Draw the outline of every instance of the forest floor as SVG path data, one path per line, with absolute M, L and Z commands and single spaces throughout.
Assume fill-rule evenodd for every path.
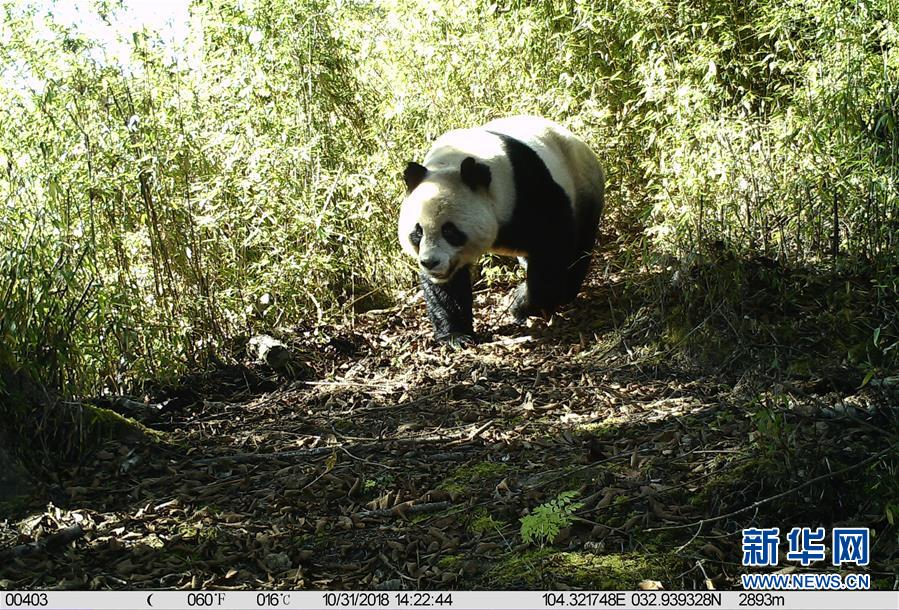
M 699 365 L 678 346 L 695 335 L 691 329 L 664 345 L 657 339 L 671 335 L 617 274 L 598 263 L 579 302 L 553 319 L 516 327 L 505 310 L 507 289 L 492 287 L 475 293 L 480 344 L 457 350 L 432 343 L 422 301 L 411 296 L 399 308 L 358 315 L 352 325 L 293 331 L 279 336 L 302 358 L 307 375 L 290 380 L 250 360 L 220 368 L 147 397 L 166 406 L 138 440 L 113 441 L 39 491 L 39 503 L 20 520 L 0 521 L 0 588 L 75 588 L 570 589 L 633 589 L 642 581 L 657 581 L 667 589 L 736 588 L 741 571 L 743 527 L 780 527 L 782 535 L 780 571 L 834 572 L 829 560 L 807 568 L 784 560 L 786 532 L 793 526 L 826 527 L 844 525 L 872 527 L 871 563 L 866 569 L 875 588 L 899 587 L 899 548 L 894 521 L 899 515 L 896 393 L 888 379 L 852 380 L 843 372 L 780 375 L 740 359 L 751 351 L 735 347 L 715 365 Z M 58 545 L 42 544 L 52 533 L 76 526 L 76 535 Z M 522 538 L 522 517 L 529 527 L 548 529 L 547 537 Z M 561 497 L 555 512 L 538 508 Z

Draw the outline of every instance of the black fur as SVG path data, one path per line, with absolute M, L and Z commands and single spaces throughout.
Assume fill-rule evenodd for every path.
M 573 301 L 577 295 L 587 274 L 596 240 L 598 227 L 604 203 L 601 199 L 597 201 L 593 194 L 579 194 L 578 208 L 583 216 L 576 219 L 578 230 L 578 242 L 574 262 L 569 266 L 568 281 L 565 303 Z
M 428 170 L 424 166 L 414 162 L 409 162 L 403 173 L 403 178 L 407 188 L 407 192 L 410 192 L 416 188 L 422 181 L 426 175 Z
M 468 241 L 468 236 L 462 231 L 452 222 L 445 222 L 441 229 L 442 236 L 451 246 L 460 247 Z
M 517 289 L 512 308 L 513 315 L 520 320 L 535 315 L 549 316 L 559 306 L 574 300 L 586 275 L 594 242 L 599 216 L 598 212 L 590 218 L 575 218 L 573 203 L 559 184 L 554 181 L 547 167 L 534 150 L 512 137 L 498 133 L 512 167 L 516 197 L 512 219 L 500 228 L 495 247 L 527 252 L 527 280 Z
M 435 329 L 435 339 L 440 340 L 456 340 L 461 336 L 470 337 L 474 336 L 473 327 L 473 314 L 472 309 L 473 303 L 470 267 L 466 266 L 457 270 L 447 284 L 434 284 L 425 273 L 419 274 L 429 317 Z
M 461 178 L 463 182 L 473 190 L 489 187 L 492 178 L 489 166 L 475 161 L 474 157 L 466 157 L 462 162 L 460 168 Z

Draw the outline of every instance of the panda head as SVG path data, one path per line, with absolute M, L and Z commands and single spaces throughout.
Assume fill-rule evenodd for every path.
M 400 214 L 398 233 L 404 251 L 418 261 L 419 269 L 434 283 L 447 283 L 456 271 L 474 262 L 490 248 L 496 239 L 498 228 L 489 190 L 491 175 L 489 167 L 471 157 L 465 157 L 459 164 L 438 166 L 431 170 L 417 163 L 409 163 L 403 175 L 407 190 Z

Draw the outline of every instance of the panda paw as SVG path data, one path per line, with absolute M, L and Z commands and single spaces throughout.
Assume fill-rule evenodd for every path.
M 555 308 L 551 307 L 541 307 L 532 303 L 530 300 L 526 285 L 522 283 L 515 291 L 512 304 L 510 308 L 516 323 L 522 325 L 526 324 L 529 318 L 534 317 L 541 318 L 548 323 L 554 312 Z
M 476 344 L 476 340 L 474 336 L 469 334 L 458 332 L 452 332 L 434 337 L 437 341 L 454 349 L 463 349 L 468 346 Z

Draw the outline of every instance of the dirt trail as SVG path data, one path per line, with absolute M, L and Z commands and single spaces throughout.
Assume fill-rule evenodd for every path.
M 194 389 L 202 397 L 167 413 L 153 426 L 166 435 L 163 443 L 109 444 L 92 462 L 60 474 L 54 507 L 25 521 L 0 528 L 0 545 L 10 548 L 79 522 L 86 534 L 62 548 L 49 548 L 10 560 L 0 571 L 0 586 L 18 588 L 459 588 L 633 588 L 643 579 L 659 580 L 668 588 L 732 587 L 740 570 L 740 527 L 859 524 L 887 526 L 878 502 L 866 497 L 864 468 L 813 484 L 749 511 L 742 508 L 888 448 L 875 398 L 839 397 L 791 386 L 775 394 L 750 378 L 708 374 L 648 345 L 646 334 L 626 332 L 625 312 L 615 308 L 622 287 L 612 279 L 593 277 L 577 306 L 547 324 L 508 325 L 499 289 L 477 294 L 482 343 L 459 351 L 431 344 L 422 303 L 411 301 L 400 309 L 358 316 L 354 327 L 295 335 L 287 339 L 315 371 L 313 381 L 284 380 L 258 366 L 233 367 L 197 381 Z M 577 491 L 575 516 L 551 542 L 524 544 L 520 535 L 521 517 L 566 491 Z M 896 542 L 880 541 L 870 573 L 887 588 L 895 587 Z M 894 468 L 895 453 L 864 467 Z M 838 414 L 822 414 L 822 405 L 854 404 Z M 790 405 L 777 403 L 777 396 L 790 396 Z M 701 529 L 694 523 L 712 517 Z

